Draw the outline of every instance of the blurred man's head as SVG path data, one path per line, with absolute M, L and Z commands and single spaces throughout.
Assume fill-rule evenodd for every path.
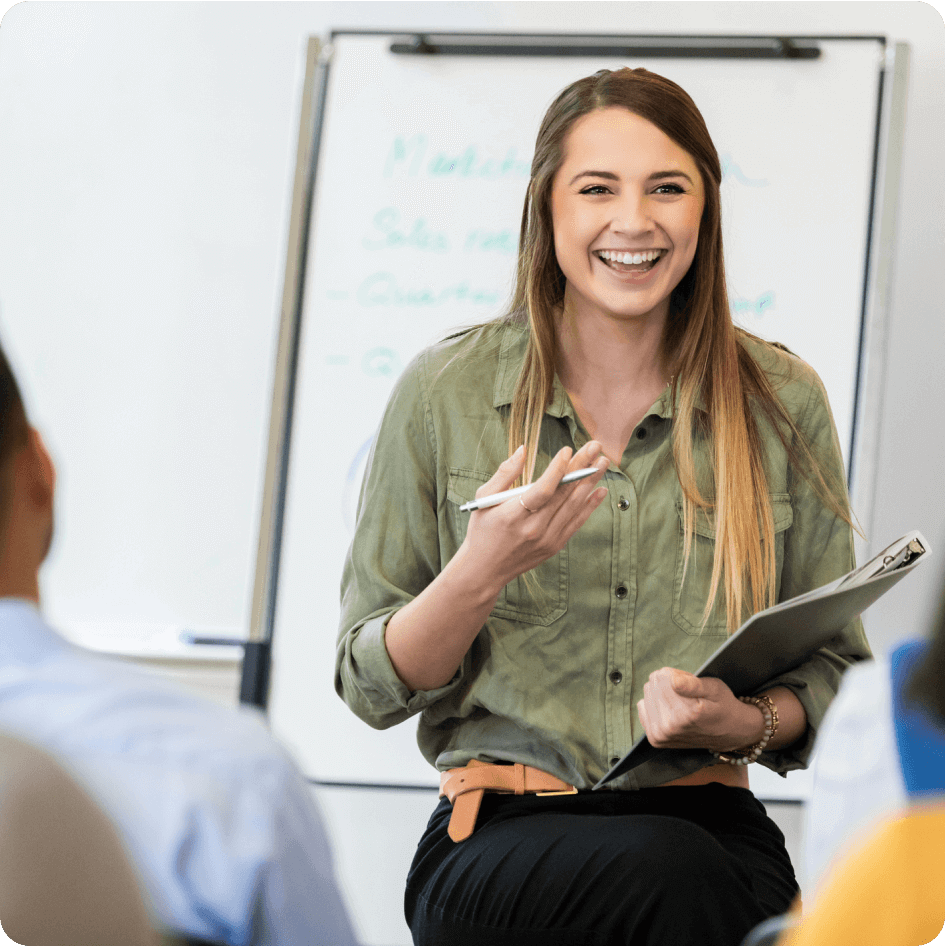
M 17 383 L 4 353 L 0 348 L 0 597 L 26 597 L 38 601 L 38 570 L 49 549 L 53 527 L 53 499 L 55 475 L 51 460 L 39 435 L 29 424 Z

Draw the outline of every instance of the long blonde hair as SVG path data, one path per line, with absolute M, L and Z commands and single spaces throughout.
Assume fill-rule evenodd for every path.
M 830 511 L 850 523 L 843 480 L 832 471 L 821 471 L 766 376 L 741 343 L 729 311 L 722 246 L 720 194 L 721 164 L 701 114 L 689 95 L 675 83 L 646 69 L 627 69 L 600 71 L 565 88 L 548 109 L 539 130 L 522 217 L 517 272 L 510 318 L 527 316 L 529 331 L 525 357 L 511 407 L 509 426 L 509 453 L 522 443 L 526 446 L 525 482 L 534 478 L 542 416 L 551 398 L 558 352 L 554 315 L 564 302 L 565 278 L 555 254 L 550 202 L 553 179 L 562 162 L 565 138 L 577 119 L 596 109 L 620 106 L 651 122 L 694 158 L 704 183 L 705 203 L 694 262 L 672 294 L 664 348 L 675 370 L 671 391 L 674 405 L 672 452 L 683 495 L 684 559 L 688 564 L 697 509 L 715 511 L 716 538 L 710 589 L 702 621 L 706 622 L 720 586 L 724 587 L 728 629 L 737 629 L 747 604 L 753 612 L 774 603 L 776 573 L 773 513 L 768 493 L 763 444 L 751 405 L 759 409 L 780 437 L 792 462 L 812 484 Z M 712 444 L 712 496 L 701 491 L 693 446 L 697 435 Z M 706 413 L 696 408 L 701 393 Z

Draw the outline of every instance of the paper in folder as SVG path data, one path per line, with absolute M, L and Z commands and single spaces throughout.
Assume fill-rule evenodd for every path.
M 753 615 L 695 672 L 697 676 L 718 678 L 724 681 L 736 695 L 750 695 L 764 688 L 767 681 L 799 665 L 913 570 L 929 555 L 929 545 L 919 531 L 911 531 L 865 564 L 829 584 L 778 604 Z M 613 779 L 663 753 L 693 753 L 707 750 L 653 748 L 644 735 L 604 776 L 594 787 L 599 788 Z

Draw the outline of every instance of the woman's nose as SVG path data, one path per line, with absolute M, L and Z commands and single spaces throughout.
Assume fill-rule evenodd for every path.
M 614 229 L 620 232 L 635 233 L 647 232 L 653 229 L 654 225 L 648 203 L 643 195 L 628 195 L 615 206 L 615 215 L 612 225 Z

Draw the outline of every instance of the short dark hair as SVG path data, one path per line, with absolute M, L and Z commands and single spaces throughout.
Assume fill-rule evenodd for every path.
M 1 346 L 0 348 L 0 538 L 5 534 L 11 501 L 12 483 L 10 476 L 11 461 L 15 452 L 27 442 L 29 431 L 29 426 L 20 390 L 8 360 Z

